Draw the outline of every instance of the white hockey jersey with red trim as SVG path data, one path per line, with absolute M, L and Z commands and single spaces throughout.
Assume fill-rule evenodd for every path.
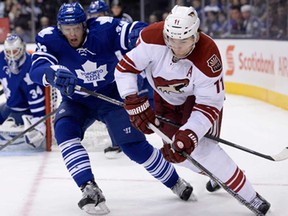
M 138 92 L 137 85 L 137 74 L 145 71 L 147 79 L 156 92 L 166 101 L 170 104 L 175 106 L 183 104 L 186 100 L 188 96 L 194 95 L 196 98 L 196 103 L 189 119 L 187 123 L 180 128 L 183 129 L 189 128 L 197 134 L 199 139 L 205 135 L 212 125 L 217 119 L 222 108 L 225 97 L 221 57 L 218 48 L 212 39 L 203 33 L 200 33 L 200 38 L 191 54 L 183 59 L 173 63 L 173 53 L 166 45 L 163 38 L 163 22 L 158 22 L 147 27 L 142 31 L 138 40 L 136 48 L 127 53 L 124 57 L 118 64 L 115 71 L 115 77 L 120 95 L 124 98 L 128 95 Z

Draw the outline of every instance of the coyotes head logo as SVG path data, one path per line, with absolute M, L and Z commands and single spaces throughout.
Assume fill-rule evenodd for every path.
M 180 90 L 184 87 L 188 86 L 189 82 L 189 79 L 185 79 L 179 80 L 176 79 L 172 80 L 167 80 L 161 77 L 158 77 L 154 78 L 154 83 L 156 88 L 160 91 L 164 93 L 168 93 L 169 94 L 172 92 L 177 94 L 182 93 L 183 93 L 183 90 Z

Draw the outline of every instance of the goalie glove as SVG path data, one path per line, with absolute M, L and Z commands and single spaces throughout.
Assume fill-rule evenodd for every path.
M 45 140 L 46 133 L 46 129 L 45 120 L 33 128 L 32 130 L 24 134 L 24 137 L 27 144 L 32 146 L 35 148 L 37 148 L 41 146 L 41 145 Z M 33 117 L 29 115 L 23 115 L 22 117 L 24 124 L 25 131 L 27 129 L 33 125 L 41 119 L 41 117 Z

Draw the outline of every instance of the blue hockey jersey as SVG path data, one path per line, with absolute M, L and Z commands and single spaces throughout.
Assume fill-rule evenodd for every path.
M 116 53 L 119 52 L 124 53 L 128 51 L 128 35 L 135 27 L 135 29 L 141 25 L 141 22 L 128 23 L 121 22 L 121 20 L 110 17 L 99 17 L 95 19 L 89 19 L 87 22 L 87 34 L 81 48 L 75 48 L 71 47 L 65 37 L 57 27 L 48 27 L 39 32 L 36 38 L 36 51 L 32 56 L 33 63 L 30 73 L 32 79 L 37 82 L 43 84 L 44 69 L 54 64 L 67 66 L 66 67 L 77 75 L 78 79 L 77 85 L 84 87 L 91 90 L 109 94 L 109 90 L 108 85 L 114 82 L 114 70 L 118 61 Z M 74 100 L 86 103 L 87 94 L 77 91 L 70 97 Z M 62 95 L 65 101 L 66 96 Z
M 29 74 L 29 72 L 31 65 L 31 55 L 27 52 L 25 61 L 19 68 L 19 74 L 14 74 L 10 72 L 6 62 L 5 57 L 4 50 L 0 54 L 0 80 L 5 94 L 6 100 L 6 104 L 11 110 L 20 112 L 23 111 L 30 110 L 31 114 L 35 117 L 40 117 L 45 115 L 45 96 L 44 87 L 31 81 Z

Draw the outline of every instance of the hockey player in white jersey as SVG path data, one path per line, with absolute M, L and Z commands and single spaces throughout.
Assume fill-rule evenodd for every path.
M 44 87 L 38 84 L 32 82 L 29 75 L 29 71 L 31 66 L 31 56 L 25 49 L 26 46 L 22 39 L 16 34 L 9 34 L 4 42 L 4 50 L 0 54 L 0 79 L 5 95 L 5 102 L 0 105 L 0 144 L 5 145 L 10 140 L 21 133 L 45 115 L 45 102 Z M 10 145 L 6 147 L 6 150 L 30 150 L 32 146 L 33 148 L 41 146 L 41 150 L 44 150 L 45 137 L 46 131 L 46 126 L 44 122 L 42 122 L 31 131 L 26 133 L 25 136 L 20 138 L 13 143 L 15 145 Z
M 88 153 L 81 143 L 86 129 L 96 120 L 103 122 L 107 126 L 110 137 L 118 144 L 126 155 L 132 160 L 141 165 L 153 176 L 183 200 L 188 200 L 192 193 L 191 185 L 179 177 L 173 165 L 165 160 L 160 151 L 148 143 L 145 136 L 131 125 L 128 114 L 123 108 L 116 105 L 88 95 L 80 91 L 75 91 L 76 84 L 92 91 L 96 91 L 117 100 L 121 100 L 115 81 L 114 71 L 118 61 L 115 51 L 120 50 L 128 52 L 128 35 L 143 26 L 141 22 L 125 23 L 111 17 L 101 17 L 86 20 L 86 14 L 81 4 L 77 3 L 62 4 L 59 10 L 57 18 L 59 26 L 52 26 L 40 31 L 36 37 L 37 48 L 32 57 L 33 63 L 30 71 L 31 79 L 42 85 L 51 85 L 59 89 L 62 96 L 62 100 L 58 108 L 54 122 L 55 136 L 65 164 L 71 176 L 82 192 L 82 197 L 78 204 L 80 208 L 90 214 L 109 214 L 109 209 L 106 205 L 106 199 L 101 189 L 95 181 L 90 162 Z
M 225 97 L 221 57 L 218 48 L 212 39 L 199 30 L 200 22 L 197 13 L 193 7 L 186 7 L 176 5 L 165 21 L 150 25 L 141 32 L 136 48 L 126 54 L 116 67 L 115 75 L 117 86 L 121 96 L 124 100 L 125 108 L 130 116 L 130 120 L 135 127 L 146 134 L 153 133 L 147 126 L 149 122 L 159 127 L 159 129 L 173 140 L 174 148 L 165 142 L 161 150 L 166 160 L 179 164 L 197 172 L 202 173 L 196 168 L 184 157 L 178 153 L 184 151 L 189 154 L 223 182 L 232 190 L 265 215 L 271 205 L 255 191 L 243 172 L 216 142 L 203 136 L 208 133 L 215 136 L 219 136 L 221 124 L 223 105 Z M 147 97 L 139 97 L 137 87 L 136 76 L 144 70 L 148 80 L 155 90 L 154 105 L 156 114 L 183 126 L 179 128 L 165 123 L 159 125 L 154 112 L 149 105 Z M 208 191 L 213 192 L 219 189 L 218 185 L 210 181 L 205 185 Z

